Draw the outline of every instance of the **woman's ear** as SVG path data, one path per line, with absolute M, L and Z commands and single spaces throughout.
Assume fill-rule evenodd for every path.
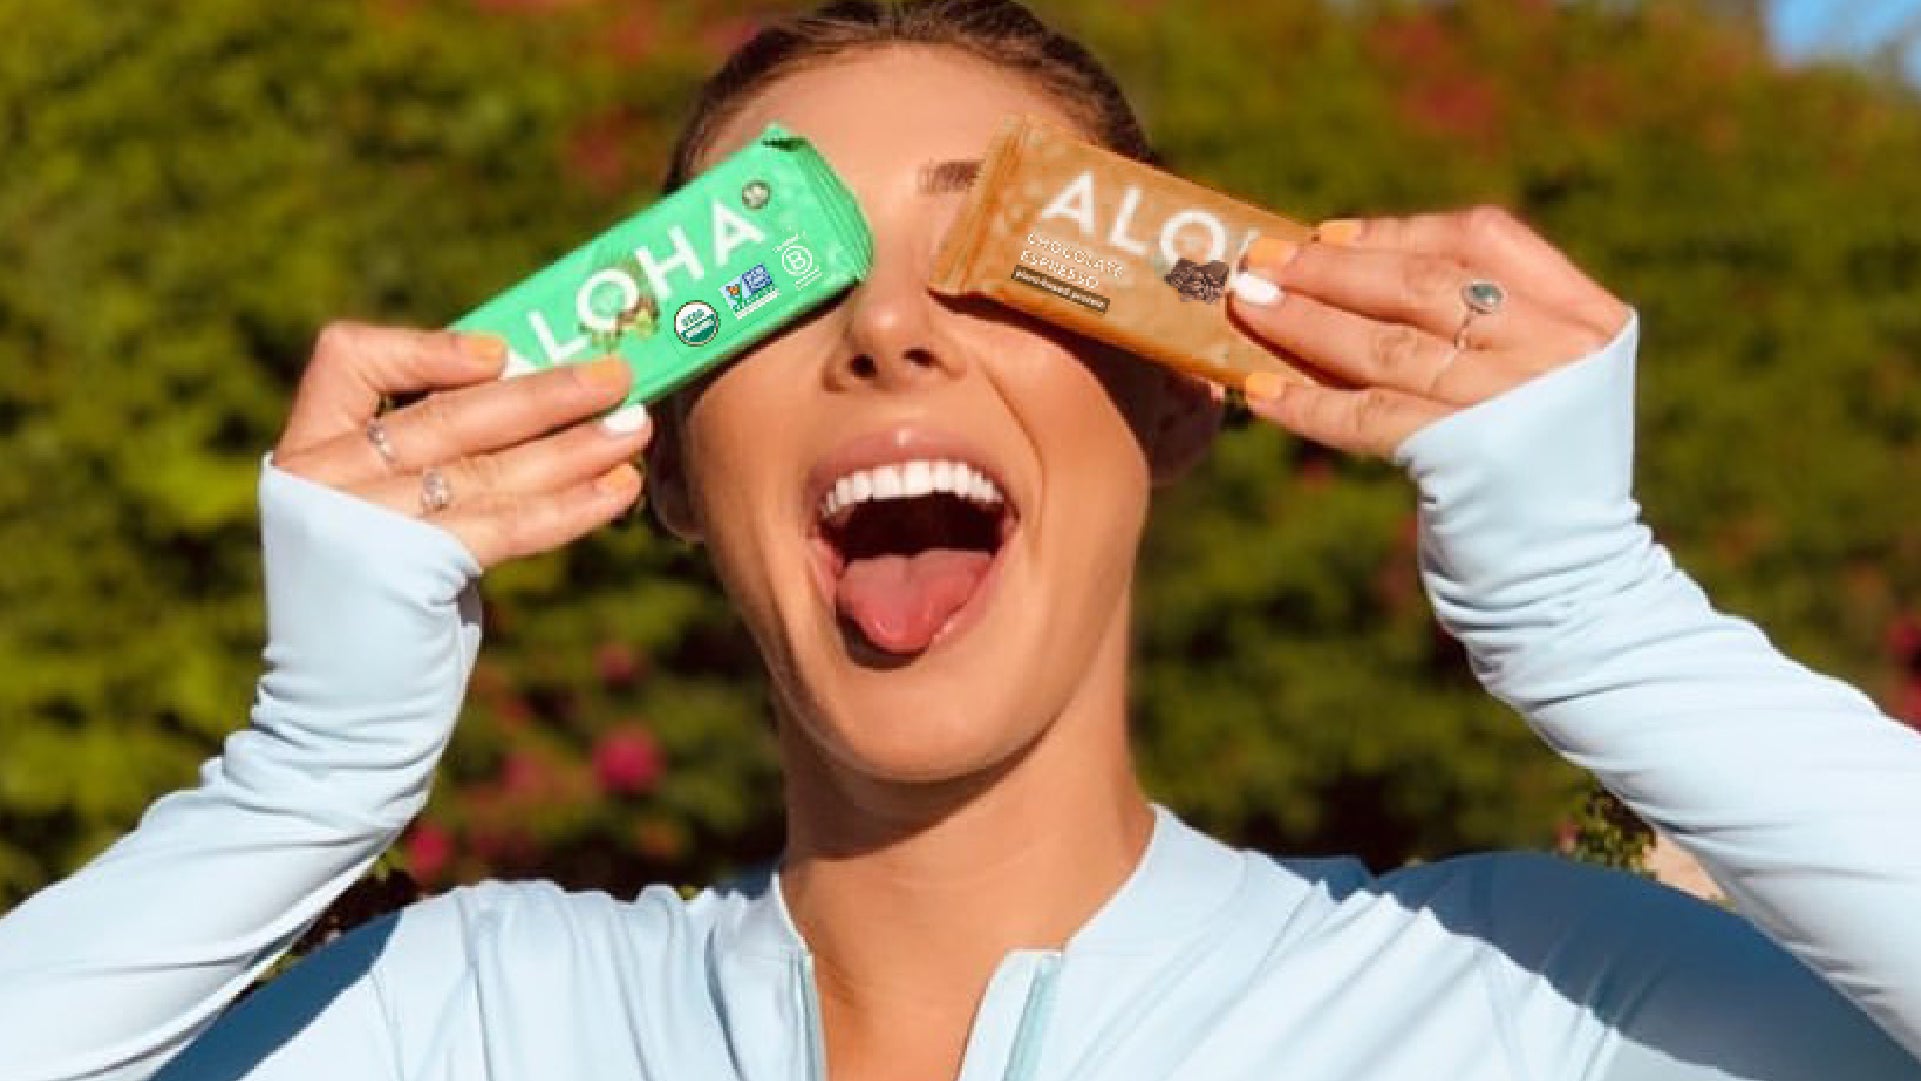
M 682 418 L 680 401 L 670 398 L 660 403 L 655 412 L 656 432 L 646 451 L 649 504 L 660 523 L 674 536 L 689 543 L 698 543 L 704 538 L 693 510 L 682 450 Z
M 1158 486 L 1172 485 L 1192 470 L 1204 456 L 1219 429 L 1223 415 L 1222 397 L 1213 386 L 1201 380 L 1162 369 L 1158 371 L 1163 384 L 1157 399 L 1158 408 L 1149 445 L 1149 462 L 1152 480 Z

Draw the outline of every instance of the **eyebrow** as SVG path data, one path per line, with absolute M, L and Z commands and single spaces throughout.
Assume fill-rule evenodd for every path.
M 982 161 L 978 159 L 926 162 L 920 169 L 918 183 L 920 193 L 928 195 L 938 195 L 962 192 L 972 187 L 981 172 Z

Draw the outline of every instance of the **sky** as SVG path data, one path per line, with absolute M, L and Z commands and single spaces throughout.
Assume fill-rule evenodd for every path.
M 1921 0 L 1771 0 L 1769 7 L 1770 28 L 1775 41 L 1784 54 L 1795 57 L 1868 49 L 1905 25 L 1913 32 L 1921 32 Z M 1921 48 L 1910 47 L 1907 68 L 1916 79 L 1921 81 Z

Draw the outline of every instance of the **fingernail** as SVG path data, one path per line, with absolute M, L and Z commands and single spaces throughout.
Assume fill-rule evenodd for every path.
M 597 478 L 593 483 L 593 487 L 599 492 L 606 495 L 627 497 L 635 493 L 640 487 L 641 479 L 638 471 L 632 464 L 622 463 Z
M 1286 294 L 1280 287 L 1263 275 L 1252 271 L 1244 271 L 1234 276 L 1231 285 L 1232 292 L 1242 301 L 1257 306 L 1270 306 L 1282 300 Z
M 1365 227 L 1364 221 L 1357 219 L 1331 219 L 1318 225 L 1315 232 L 1315 237 L 1318 242 L 1332 246 L 1343 247 L 1351 246 L 1358 241 Z
M 466 355 L 478 364 L 489 367 L 497 367 L 506 360 L 509 350 L 508 344 L 505 339 L 495 335 L 471 333 L 462 335 L 460 344 Z
M 652 421 L 643 403 L 634 402 L 623 406 L 606 415 L 601 422 L 603 429 L 610 435 L 623 436 L 635 434 L 646 428 Z
M 1285 386 L 1286 380 L 1278 374 L 1268 372 L 1256 372 L 1247 376 L 1243 382 L 1243 390 L 1249 398 L 1266 401 L 1279 397 Z
M 1282 270 L 1300 254 L 1300 245 L 1292 241 L 1276 237 L 1261 237 L 1248 246 L 1243 258 L 1244 265 L 1274 271 Z
M 628 379 L 627 363 L 621 357 L 614 356 L 603 358 L 580 365 L 577 372 L 583 381 L 595 387 L 607 387 L 625 385 Z

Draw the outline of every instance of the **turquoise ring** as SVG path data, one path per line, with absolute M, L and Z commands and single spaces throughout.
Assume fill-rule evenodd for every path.
M 1468 347 L 1467 336 L 1472 323 L 1478 317 L 1497 313 L 1505 303 L 1506 291 L 1497 283 L 1483 279 L 1474 279 L 1464 285 L 1460 293 L 1465 309 L 1453 341 L 1454 349 L 1460 350 Z

